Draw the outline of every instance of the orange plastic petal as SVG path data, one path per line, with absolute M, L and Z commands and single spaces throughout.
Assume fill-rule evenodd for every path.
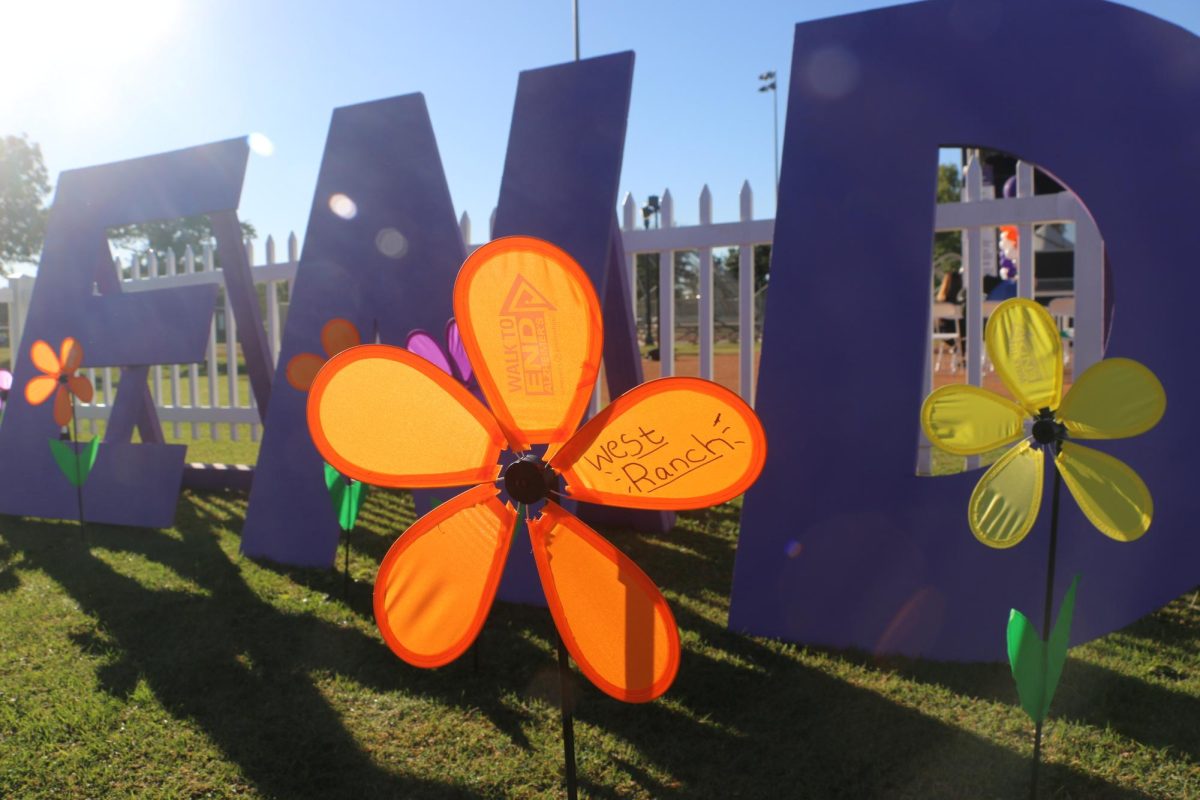
M 81 345 L 72 337 L 68 337 L 61 343 L 59 359 L 62 371 L 68 373 L 72 373 L 79 368 L 83 360 L 83 350 Z
M 93 395 L 93 387 L 90 381 L 87 377 L 78 375 L 73 375 L 68 378 L 67 385 L 70 391 L 83 402 L 91 402 Z
M 340 318 L 335 318 L 328 321 L 323 327 L 321 333 L 321 340 L 325 353 L 329 356 L 335 355 L 351 347 L 361 344 L 361 337 L 356 327 L 350 321 Z
M 624 702 L 649 702 L 666 691 L 674 679 L 679 666 L 680 650 L 678 631 L 669 606 L 653 582 L 632 560 L 575 516 L 549 501 L 538 518 L 528 523 L 536 564 L 554 621 L 566 647 L 583 672 L 600 690 Z
M 479 247 L 464 263 L 454 287 L 454 311 L 471 364 L 475 367 L 480 386 L 514 450 L 526 450 L 531 443 L 551 444 L 565 441 L 572 434 L 588 403 L 599 370 L 603 335 L 599 304 L 587 275 L 567 253 L 547 242 L 529 237 L 507 237 Z
M 59 385 L 57 380 L 54 376 L 48 375 L 40 375 L 33 378 L 26 384 L 25 391 L 26 400 L 32 405 L 38 405 L 46 401 Z
M 452 486 L 492 481 L 498 474 L 497 460 L 504 445 L 504 436 L 487 409 L 457 381 L 426 360 L 402 348 L 383 345 L 365 345 L 346 350 L 329 360 L 311 385 L 307 408 L 308 426 L 315 444 L 326 461 L 345 475 L 374 485 L 415 488 Z
M 378 627 L 390 649 L 409 664 L 430 668 L 450 663 L 468 649 L 484 624 L 499 584 L 517 517 L 515 510 L 497 500 L 498 488 L 486 484 L 464 492 L 418 520 L 389 548 L 376 577 L 373 606 Z
M 754 412 L 735 394 L 713 382 L 694 378 L 674 377 L 647 382 L 622 395 L 591 420 L 549 460 L 562 475 L 572 499 L 638 508 L 679 510 L 705 507 L 722 503 L 744 492 L 760 474 L 766 455 L 766 436 Z
M 320 369 L 324 366 L 326 359 L 311 353 L 300 353 L 290 359 L 287 364 L 285 372 L 286 378 L 289 384 L 298 391 L 307 392 Z
M 65 386 L 60 384 L 56 390 L 53 415 L 56 423 L 60 426 L 65 426 L 69 424 L 73 416 L 73 406 L 70 395 Z
M 36 368 L 47 375 L 57 376 L 61 369 L 61 363 L 58 356 L 50 345 L 43 340 L 38 340 L 33 343 L 30 351 L 32 361 Z

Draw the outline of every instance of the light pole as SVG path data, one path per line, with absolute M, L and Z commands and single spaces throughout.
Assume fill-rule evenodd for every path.
M 574 61 L 580 61 L 580 31 L 579 8 L 579 0 L 573 0 L 573 18 L 574 40 Z
M 774 125 L 773 129 L 774 139 L 775 193 L 778 201 L 779 179 L 779 152 L 778 129 L 778 106 L 776 72 L 772 70 L 759 75 L 760 84 L 758 92 L 771 92 L 773 97 L 773 103 Z
M 642 208 L 644 227 L 649 230 L 651 223 L 653 218 L 655 228 L 660 228 L 660 217 L 661 205 L 659 195 L 650 195 L 646 204 Z M 645 339 L 645 343 L 649 348 L 654 345 L 654 336 L 651 324 L 653 309 L 651 294 L 655 281 L 648 279 L 645 292 L 646 320 L 647 327 Z M 661 315 L 660 317 L 660 337 L 661 341 Z

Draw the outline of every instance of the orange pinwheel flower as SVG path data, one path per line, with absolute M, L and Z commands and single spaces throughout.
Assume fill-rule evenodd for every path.
M 384 559 L 375 583 L 374 614 L 385 641 L 399 657 L 416 666 L 437 667 L 453 661 L 471 645 L 486 619 L 500 581 L 519 511 L 499 499 L 498 479 L 509 496 L 526 508 L 533 555 L 552 616 L 564 644 L 585 675 L 605 693 L 626 702 L 646 702 L 666 692 L 679 667 L 680 644 L 673 614 L 653 581 L 628 557 L 556 501 L 563 498 L 644 509 L 693 509 L 724 502 L 748 489 L 762 469 L 766 437 L 752 410 L 735 394 L 713 383 L 693 378 L 668 378 L 646 383 L 623 395 L 576 432 L 597 380 L 602 350 L 602 322 L 596 294 L 582 269 L 560 248 L 529 237 L 510 237 L 480 247 L 465 262 L 454 288 L 454 310 L 469 358 L 491 410 L 436 365 L 404 349 L 380 345 L 354 347 L 332 358 L 314 379 L 308 399 L 308 424 L 317 448 L 333 468 L 362 481 L 396 488 L 473 486 L 424 516 L 396 540 Z M 549 446 L 541 457 L 529 449 L 534 444 Z
M 344 318 L 335 318 L 328 321 L 323 327 L 321 333 L 322 346 L 326 354 L 325 358 L 312 353 L 301 353 L 289 359 L 285 372 L 288 383 L 298 391 L 307 392 L 319 371 L 329 358 L 351 347 L 359 345 L 361 341 L 360 334 L 354 324 Z
M 54 420 L 60 426 L 69 425 L 73 415 L 72 394 L 83 402 L 90 402 L 93 396 L 93 387 L 85 376 L 74 374 L 82 364 L 83 349 L 74 338 L 68 337 L 62 341 L 59 354 L 44 340 L 35 341 L 31 348 L 31 357 L 34 364 L 43 374 L 34 377 L 25 385 L 25 399 L 32 405 L 40 405 L 54 393 Z

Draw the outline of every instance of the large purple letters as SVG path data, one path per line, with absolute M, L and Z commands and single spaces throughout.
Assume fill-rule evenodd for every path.
M 767 468 L 746 499 L 729 625 L 737 630 L 812 643 L 958 659 L 1002 659 L 1008 609 L 1041 606 L 1049 521 L 1044 512 L 1027 541 L 1007 552 L 979 546 L 966 527 L 966 503 L 978 473 L 928 479 L 913 475 L 930 286 L 930 255 L 938 145 L 977 145 L 998 148 L 1042 165 L 1078 193 L 1092 213 L 1106 242 L 1117 299 L 1108 355 L 1136 358 L 1158 373 L 1169 396 L 1168 414 L 1154 432 L 1104 446 L 1139 472 L 1157 499 L 1154 526 L 1137 544 L 1118 544 L 1095 532 L 1072 501 L 1064 501 L 1058 572 L 1063 588 L 1073 572 L 1084 575 L 1076 612 L 1076 643 L 1121 627 L 1194 586 L 1200 576 L 1200 547 L 1194 534 L 1200 497 L 1190 484 L 1199 438 L 1200 379 L 1190 356 L 1200 345 L 1190 291 L 1163 291 L 1194 284 L 1195 175 L 1200 173 L 1200 39 L 1141 12 L 1095 0 L 938 0 L 801 24 L 796 29 L 781 192 L 757 407 L 771 440 Z M 1046 104 L 1033 89 L 1053 79 L 1055 102 Z M 1021 31 L 1020 55 L 1000 59 L 986 54 L 1011 53 L 1012 31 Z

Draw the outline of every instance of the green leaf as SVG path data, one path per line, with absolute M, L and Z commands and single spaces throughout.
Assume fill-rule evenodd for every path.
M 81 486 L 86 480 L 96 460 L 100 442 L 99 438 L 94 437 L 85 444 L 74 443 L 55 438 L 49 440 L 51 451 L 60 470 L 75 487 Z
M 346 478 L 337 469 L 326 463 L 325 468 L 325 480 L 328 492 L 338 519 L 339 525 L 343 531 L 349 531 L 354 528 L 358 515 L 366 496 L 365 485 L 359 481 Z
M 1045 676 L 1043 668 L 1044 663 L 1045 645 L 1028 619 L 1019 610 L 1011 609 L 1007 630 L 1007 649 L 1011 669 L 1017 688 L 1021 706 L 1035 722 L 1041 721 L 1045 692 Z
M 1044 717 L 1048 712 L 1050 704 L 1059 682 L 1069 646 L 1070 632 L 1073 619 L 1076 591 L 1080 579 L 1076 574 L 1062 602 L 1048 641 L 1046 687 L 1046 697 L 1042 712 Z
M 1076 590 L 1080 577 L 1075 576 L 1062 602 L 1048 642 L 1042 640 L 1031 622 L 1019 611 L 1011 609 L 1007 632 L 1008 657 L 1022 707 L 1036 723 L 1045 719 L 1058 684 L 1066 658 L 1074 609 Z

